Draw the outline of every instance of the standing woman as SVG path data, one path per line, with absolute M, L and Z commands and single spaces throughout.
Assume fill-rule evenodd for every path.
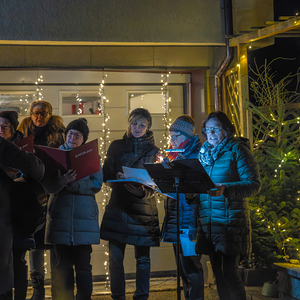
M 205 169 L 215 184 L 215 189 L 209 190 L 207 194 L 200 194 L 200 198 L 195 201 L 198 205 L 198 219 L 200 224 L 198 226 L 196 252 L 210 255 L 211 263 L 216 280 L 217 288 L 220 300 L 246 300 L 246 295 L 244 286 L 239 274 L 238 266 L 241 257 L 247 257 L 251 246 L 250 241 L 251 228 L 250 219 L 250 215 L 247 197 L 251 196 L 259 192 L 260 186 L 260 181 L 257 163 L 254 158 L 250 150 L 249 140 L 241 137 L 233 137 L 236 131 L 234 126 L 225 113 L 218 111 L 209 114 L 204 121 L 202 127 L 202 134 L 207 139 L 203 144 L 200 150 L 199 155 L 200 160 Z
M 25 300 L 26 298 L 28 282 L 28 271 L 27 262 L 25 258 L 27 250 L 33 249 L 35 246 L 34 239 L 31 237 L 24 237 L 19 234 L 15 233 L 13 235 L 13 257 L 14 279 L 14 300 Z M 17 130 L 18 123 L 18 113 L 15 111 L 2 111 L 0 114 L 0 136 L 12 142 L 15 142 L 23 138 L 24 136 L 21 132 Z M 8 168 L 5 173 L 13 179 L 17 178 L 20 173 L 16 173 L 16 171 L 10 172 Z
M 76 171 L 70 170 L 65 174 L 65 187 L 58 193 L 52 194 L 49 199 L 46 227 L 46 243 L 54 244 L 54 249 L 51 253 L 51 270 L 52 300 L 74 300 L 74 268 L 75 270 L 77 291 L 76 300 L 86 300 L 91 299 L 92 291 L 92 266 L 90 262 L 92 250 L 92 244 L 100 244 L 100 233 L 98 217 L 99 215 L 98 207 L 95 198 L 95 194 L 99 192 L 101 188 L 103 179 L 102 169 L 99 171 L 74 182 L 76 175 Z M 80 118 L 69 123 L 66 129 L 66 140 L 65 144 L 59 147 L 63 150 L 71 150 L 80 146 L 86 142 L 88 138 L 89 132 L 86 119 Z
M 174 160 L 191 159 L 197 158 L 201 145 L 199 137 L 194 131 L 195 129 L 195 124 L 193 118 L 187 115 L 179 115 L 169 128 L 171 148 L 169 154 L 165 159 L 166 163 Z M 179 273 L 182 280 L 184 295 L 186 300 L 204 300 L 204 284 L 203 271 L 201 263 L 201 255 L 196 255 L 184 256 L 182 249 L 182 245 L 180 245 L 179 259 L 180 259 Z M 175 256 L 177 258 L 177 206 L 176 193 L 172 193 L 165 201 L 165 215 L 162 229 L 161 238 L 164 242 L 173 243 L 173 247 Z M 179 195 L 179 216 L 180 230 L 188 230 L 193 207 L 192 205 L 188 205 L 185 200 L 185 194 L 181 193 Z M 183 152 L 176 152 L 179 148 Z M 171 152 L 173 148 L 175 152 Z
M 132 299 L 148 299 L 149 294 L 150 274 L 150 246 L 159 246 L 159 228 L 158 213 L 156 205 L 156 200 L 151 189 L 144 186 L 137 188 L 130 184 L 125 184 L 124 187 L 113 188 L 110 200 L 106 208 L 103 218 L 101 228 L 101 239 L 109 241 L 109 264 L 111 284 L 111 295 L 112 299 L 125 300 L 125 288 L 124 257 L 125 249 L 127 244 L 134 245 L 136 262 L 136 290 Z M 150 130 L 152 123 L 152 119 L 148 110 L 141 108 L 137 108 L 130 113 L 128 120 L 128 129 L 122 139 L 113 141 L 108 150 L 103 169 L 104 175 L 104 181 L 124 178 L 122 171 L 122 166 L 134 168 L 144 168 L 143 163 L 154 163 L 159 150 L 154 144 L 154 139 L 153 134 Z
M 44 174 L 44 165 L 39 159 L 32 154 L 21 150 L 15 145 L 4 138 L 0 136 L 0 171 L 1 175 L 0 186 L 1 199 L 0 220 L 0 300 L 12 300 L 12 290 L 14 282 L 13 265 L 13 258 L 12 249 L 13 237 L 11 213 L 11 204 L 12 200 L 11 195 L 11 189 L 14 188 L 11 184 L 11 179 L 6 174 L 7 167 L 13 168 L 18 170 L 29 178 L 37 181 L 41 180 Z
M 53 111 L 51 103 L 43 100 L 32 101 L 29 110 L 30 116 L 23 119 L 18 128 L 26 137 L 33 134 L 34 136 L 34 144 L 57 148 L 64 143 L 64 133 L 65 127 L 62 118 L 59 116 L 51 114 Z M 34 237 L 36 245 L 36 249 L 30 251 L 30 260 L 31 274 L 30 274 L 33 285 L 33 295 L 31 300 L 44 300 L 45 295 L 44 282 L 44 254 L 45 246 L 44 242 L 45 226 L 35 233 Z

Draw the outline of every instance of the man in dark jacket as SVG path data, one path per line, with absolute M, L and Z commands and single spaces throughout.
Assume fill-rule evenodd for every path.
M 165 161 L 197 158 L 201 145 L 199 138 L 199 136 L 194 134 L 194 121 L 189 115 L 180 115 L 172 124 L 169 130 L 171 138 L 171 148 Z M 204 299 L 204 287 L 203 272 L 201 262 L 200 263 L 201 256 L 194 254 L 186 257 L 182 251 L 182 244 L 180 254 L 180 263 L 179 272 L 182 279 L 185 299 L 190 300 L 200 300 Z M 170 194 L 173 198 L 167 198 L 165 202 L 165 215 L 162 233 L 162 240 L 165 242 L 169 242 L 173 243 L 174 251 L 176 256 L 177 230 L 177 207 L 176 194 Z M 188 230 L 191 216 L 192 214 L 192 206 L 186 203 L 184 194 L 179 194 L 179 204 L 180 210 L 179 214 L 180 230 Z M 178 149 L 183 152 L 177 152 Z
M 9 167 L 17 169 L 29 178 L 39 181 L 41 180 L 44 174 L 44 166 L 40 160 L 32 154 L 21 150 L 17 146 L 1 137 L 0 138 L 0 174 L 1 178 L 0 183 L 0 191 L 1 195 L 0 204 L 0 240 L 1 244 L 0 251 L 0 299 L 12 299 L 13 277 L 13 265 L 12 244 L 13 232 L 12 234 L 11 211 L 11 202 L 10 193 L 13 186 L 13 182 L 6 174 L 6 168 Z

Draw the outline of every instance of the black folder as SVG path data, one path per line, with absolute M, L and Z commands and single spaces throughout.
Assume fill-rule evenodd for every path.
M 176 188 L 174 182 L 175 178 L 179 178 L 179 185 L 178 189 L 180 193 L 197 193 L 206 194 L 208 190 L 209 190 L 215 187 L 213 182 L 203 167 L 199 159 L 186 159 L 182 160 L 177 160 L 170 162 L 166 162 L 150 164 L 144 164 L 144 166 L 147 171 L 159 188 L 163 193 L 176 193 Z

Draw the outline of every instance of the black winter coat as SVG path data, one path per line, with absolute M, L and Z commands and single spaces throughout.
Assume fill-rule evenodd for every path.
M 151 189 L 145 189 L 145 196 L 140 198 L 132 194 L 123 187 L 119 187 L 112 190 L 110 201 L 106 207 L 101 226 L 100 235 L 103 240 L 116 240 L 122 243 L 141 246 L 159 246 L 159 227 L 158 212 L 156 204 L 156 200 Z M 128 138 L 126 133 L 122 139 L 113 141 L 107 152 L 107 157 L 103 165 L 104 182 L 108 180 L 115 180 L 118 172 L 123 172 L 122 166 L 134 168 L 144 168 L 143 163 L 154 163 L 156 159 L 156 155 L 159 149 L 154 144 L 154 138 L 152 132 L 147 132 L 145 137 L 137 139 L 133 137 Z
M 10 189 L 14 186 L 10 184 L 12 180 L 5 174 L 7 167 L 18 169 L 29 178 L 40 181 L 44 174 L 44 166 L 41 161 L 32 154 L 21 150 L 15 145 L 1 137 L 0 138 L 0 166 L 2 177 L 0 183 L 0 244 L 1 242 L 0 251 L 0 295 L 12 289 L 13 285 L 13 268 L 12 245 L 12 240 L 13 236 L 12 234 L 11 211 L 11 193 Z

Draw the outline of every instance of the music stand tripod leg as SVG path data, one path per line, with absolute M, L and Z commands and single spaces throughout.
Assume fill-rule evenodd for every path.
M 177 271 L 177 300 L 179 300 L 181 299 L 181 295 L 180 276 L 180 219 L 179 208 L 180 210 L 179 201 L 179 183 L 180 179 L 179 177 L 175 177 L 175 184 L 177 203 L 176 202 L 177 208 L 177 236 L 176 253 Z

